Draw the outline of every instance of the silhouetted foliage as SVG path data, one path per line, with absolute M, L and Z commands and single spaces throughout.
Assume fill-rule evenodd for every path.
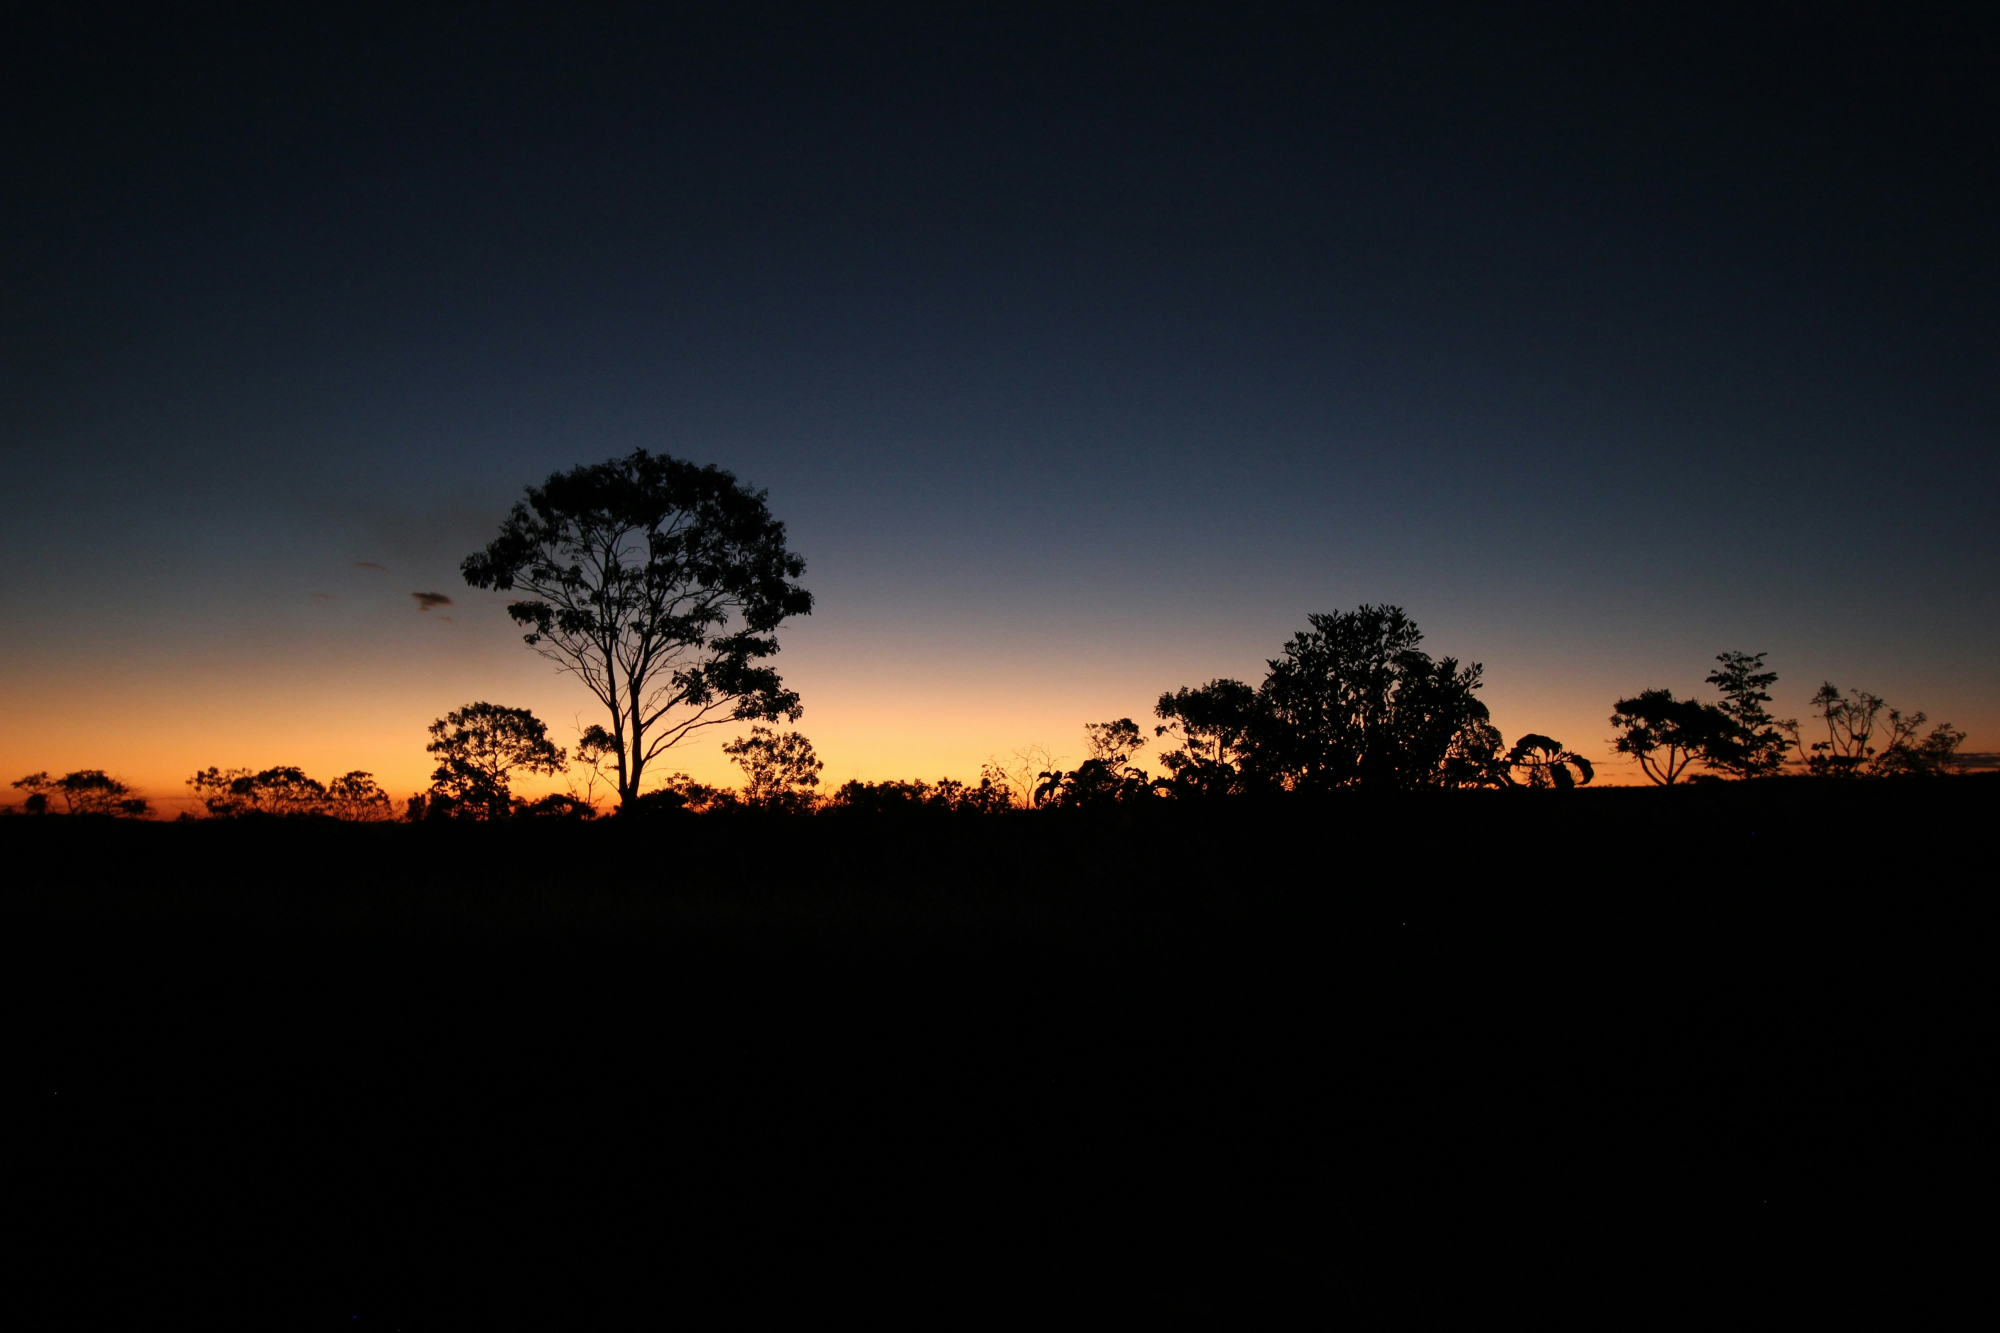
M 1871 693 L 1851 689 L 1845 696 L 1828 681 L 1816 693 L 1811 703 L 1826 731 L 1826 739 L 1807 744 L 1798 722 L 1782 723 L 1809 774 L 1830 777 L 1881 776 L 1937 776 L 1958 771 L 1957 752 L 1967 735 L 1946 723 L 1938 724 L 1924 740 L 1916 739 L 1928 717 L 1921 711 L 1906 715 Z
M 393 815 L 391 800 L 369 772 L 356 770 L 342 775 L 327 785 L 324 812 L 338 819 L 353 822 L 373 822 L 391 819 Z
M 548 741 L 545 725 L 528 710 L 478 702 L 452 712 L 431 724 L 427 751 L 439 758 L 425 812 L 427 818 L 497 819 L 506 817 L 512 809 L 511 778 L 516 772 L 549 774 L 563 771 L 565 752 Z
M 763 492 L 750 491 L 726 471 L 640 450 L 626 457 L 553 475 L 516 504 L 495 540 L 463 563 L 463 575 L 473 586 L 530 593 L 508 607 L 529 645 L 584 681 L 608 711 L 610 726 L 587 729 L 582 748 L 613 764 L 621 805 L 639 798 L 647 764 L 700 729 L 733 720 L 797 720 L 802 711 L 799 698 L 764 661 L 779 651 L 774 632 L 785 618 L 811 612 L 812 595 L 793 581 L 804 573 L 804 559 L 785 549 L 785 526 L 770 516 Z
M 1062 759 L 1054 755 L 1043 745 L 1036 743 L 1013 751 L 1010 764 L 990 757 L 981 767 L 982 782 L 1004 789 L 1017 808 L 1034 808 L 1033 795 L 1044 773 L 1059 771 Z
M 628 819 L 667 815 L 704 813 L 736 807 L 741 803 L 735 791 L 699 782 L 686 773 L 676 772 L 657 780 L 655 788 L 644 793 L 636 800 L 618 806 L 619 817 Z
M 1616 701 L 1610 722 L 1617 732 L 1613 749 L 1636 759 L 1645 775 L 1657 785 L 1672 785 L 1683 779 L 1694 764 L 1708 762 L 1718 753 L 1732 753 L 1738 724 L 1718 707 L 1693 700 L 1677 700 L 1668 688 L 1644 689 L 1638 695 Z
M 1566 790 L 1590 783 L 1594 778 L 1594 766 L 1585 756 L 1567 749 L 1561 742 L 1542 734 L 1530 733 L 1519 738 L 1507 755 L 1506 766 L 1521 775 L 1510 780 L 1529 788 L 1549 788 Z
M 977 784 L 963 783 L 950 778 L 940 779 L 934 788 L 934 799 L 950 810 L 979 814 L 995 814 L 1011 809 L 1014 804 L 1014 794 L 1006 784 L 986 773 Z
M 741 794 L 744 803 L 759 808 L 800 812 L 812 809 L 823 766 L 806 737 L 796 732 L 774 733 L 770 728 L 753 727 L 749 736 L 737 738 L 721 748 L 742 768 L 747 778 Z
M 129 786 L 100 770 L 78 770 L 53 779 L 46 771 L 30 774 L 12 783 L 13 788 L 29 793 L 23 805 L 25 814 L 48 814 L 52 797 L 61 797 L 67 814 L 142 818 L 150 814 L 150 806 L 144 799 L 132 796 Z
M 1011 790 L 987 776 L 975 785 L 944 778 L 935 783 L 893 780 L 879 782 L 847 781 L 828 797 L 827 810 L 882 814 L 926 810 L 990 815 L 1012 808 L 1014 801 Z
M 1162 693 L 1153 711 L 1163 722 L 1155 728 L 1155 737 L 1170 737 L 1178 744 L 1160 754 L 1160 763 L 1168 772 L 1163 788 L 1175 796 L 1224 796 L 1242 790 L 1242 767 L 1259 706 L 1257 692 L 1242 681 L 1217 678 L 1200 687 Z
M 589 820 L 596 816 L 596 809 L 583 800 L 569 793 L 552 793 L 532 802 L 515 801 L 513 815 L 518 818 Z
M 1154 795 L 1153 779 L 1130 763 L 1135 753 L 1147 743 L 1136 721 L 1123 718 L 1108 722 L 1085 725 L 1087 757 L 1074 771 L 1048 770 L 1038 773 L 1032 799 L 1035 806 L 1073 809 L 1109 806 Z
M 276 816 L 332 815 L 342 818 L 366 819 L 385 818 L 388 814 L 388 799 L 367 772 L 357 771 L 341 776 L 330 788 L 307 776 L 298 767 L 282 766 L 263 770 L 207 768 L 187 779 L 187 786 L 211 817 L 228 818 L 257 814 Z
M 1768 776 L 1781 771 L 1790 743 L 1783 724 L 1764 708 L 1771 700 L 1769 689 L 1778 679 L 1777 672 L 1764 670 L 1765 653 L 1751 654 L 1732 651 L 1717 655 L 1719 666 L 1704 679 L 1724 696 L 1717 709 L 1734 724 L 1734 733 L 1704 756 L 1710 766 L 1740 778 Z
M 1487 763 L 1500 742 L 1484 705 L 1473 694 L 1481 685 L 1481 667 L 1448 657 L 1434 660 L 1416 647 L 1423 635 L 1398 607 L 1365 605 L 1350 613 L 1309 616 L 1310 627 L 1287 642 L 1282 658 L 1271 661 L 1251 731 L 1246 778 L 1295 790 L 1321 790 L 1349 786 L 1401 789 L 1451 785 L 1473 780 L 1473 767 Z

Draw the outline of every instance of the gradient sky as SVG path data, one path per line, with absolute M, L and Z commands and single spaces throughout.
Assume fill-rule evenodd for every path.
M 104 766 L 164 798 L 203 764 L 374 770 L 398 795 L 423 784 L 425 724 L 473 698 L 534 707 L 566 739 L 595 705 L 520 644 L 497 595 L 468 590 L 456 572 L 528 482 L 641 446 L 721 465 L 770 493 L 819 601 L 780 656 L 831 778 L 960 775 L 1031 741 L 1077 756 L 1083 721 L 1147 713 L 1160 691 L 1222 674 L 1253 680 L 1308 613 L 1392 601 L 1416 617 L 1433 651 L 1484 662 L 1495 722 L 1605 754 L 1610 701 L 1649 684 L 1695 691 L 1717 651 L 1768 650 L 1791 714 L 1824 678 L 1960 724 L 1972 750 L 2000 750 L 2000 133 L 1992 11 L 1666 10 L 1326 18 L 1325 7 L 1149 6 L 1075 12 L 1015 5 L 855 12 L 722 6 L 726 19 L 459 4 L 384 21 L 349 8 L 178 9 L 135 27 L 117 9 L 64 8 L 7 20 L 0 259 L 0 535 L 11 605 L 0 640 L 0 771 Z M 673 766 L 722 780 L 721 732 Z

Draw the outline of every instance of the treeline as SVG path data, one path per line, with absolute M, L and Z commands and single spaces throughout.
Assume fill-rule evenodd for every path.
M 1309 626 L 1287 642 L 1258 686 L 1223 678 L 1161 694 L 1150 733 L 1130 717 L 1085 726 L 1086 758 L 1067 769 L 1039 750 L 986 764 L 978 780 L 850 782 L 822 791 L 823 764 L 805 735 L 758 725 L 722 747 L 744 774 L 739 788 L 711 786 L 673 772 L 617 804 L 629 816 L 753 809 L 797 814 L 928 809 L 974 814 L 1109 807 L 1139 802 L 1228 800 L 1349 789 L 1407 791 L 1444 788 L 1572 789 L 1594 781 L 1592 760 L 1549 735 L 1528 732 L 1507 744 L 1480 698 L 1482 666 L 1424 653 L 1419 628 L 1396 606 L 1363 606 L 1350 613 L 1309 616 Z M 1726 652 L 1706 679 L 1719 697 L 1711 703 L 1650 687 L 1613 703 L 1613 747 L 1656 784 L 1765 778 L 1788 772 L 1829 779 L 1934 777 L 1960 771 L 1963 731 L 1890 706 L 1877 695 L 1822 685 L 1806 723 L 1768 712 L 1776 676 L 1759 653 Z M 431 723 L 427 750 L 437 761 L 429 788 L 397 804 L 368 772 L 354 771 L 322 783 L 295 767 L 203 769 L 186 781 L 194 804 L 208 818 L 317 817 L 354 821 L 591 819 L 618 789 L 612 751 L 596 726 L 585 730 L 574 755 L 550 741 L 546 726 L 528 710 L 478 701 Z M 24 812 L 145 817 L 151 807 L 101 770 L 83 770 L 55 779 L 37 772 L 12 784 L 29 793 Z M 566 776 L 571 789 L 529 800 L 513 793 L 524 776 Z M 1139 766 L 1138 756 L 1157 741 L 1159 776 Z
M 1310 616 L 1256 686 L 1226 678 L 1161 694 L 1150 734 L 1130 717 L 1086 726 L 1087 757 L 1069 769 L 1039 748 L 986 764 L 978 780 L 853 782 L 822 792 L 822 765 L 806 736 L 769 725 L 801 718 L 804 703 L 772 666 L 782 622 L 813 610 L 800 557 L 764 497 L 726 471 L 644 451 L 551 475 L 516 502 L 494 539 L 460 566 L 468 585 L 512 595 L 507 609 L 528 647 L 585 685 L 604 709 L 567 752 L 529 710 L 476 701 L 432 723 L 427 751 L 438 760 L 429 788 L 396 805 L 365 771 L 319 783 L 295 767 L 203 770 L 188 781 L 194 805 L 208 816 L 487 821 L 521 818 L 593 819 L 604 801 L 625 816 L 751 808 L 797 813 L 922 808 L 974 813 L 1100 807 L 1142 802 L 1234 800 L 1355 788 L 1382 791 L 1488 787 L 1565 791 L 1594 781 L 1592 760 L 1549 734 L 1530 732 L 1507 744 L 1480 698 L 1482 666 L 1424 652 L 1420 630 L 1399 607 L 1365 605 L 1349 613 Z M 1613 703 L 1613 745 L 1655 783 L 1763 778 L 1790 771 L 1834 779 L 1938 776 L 1959 770 L 1964 732 L 1891 707 L 1876 695 L 1822 685 L 1808 722 L 1773 717 L 1766 655 L 1728 652 L 1706 679 L 1720 697 L 1711 703 L 1651 687 Z M 26 812 L 145 817 L 149 805 L 100 769 L 52 777 L 40 772 L 18 781 Z M 745 774 L 734 790 L 658 772 L 674 748 L 729 724 L 752 726 L 722 748 Z M 513 794 L 517 778 L 564 776 L 570 789 L 529 801 Z M 1138 766 L 1137 755 L 1156 741 L 1159 777 Z

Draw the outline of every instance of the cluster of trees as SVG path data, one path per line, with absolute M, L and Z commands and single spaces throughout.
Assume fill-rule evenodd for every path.
M 1717 656 L 1718 667 L 1705 678 L 1722 696 L 1718 704 L 1676 698 L 1670 689 L 1648 689 L 1614 704 L 1615 751 L 1633 757 L 1650 781 L 1667 786 L 1691 777 L 1742 779 L 1775 775 L 1790 768 L 1824 778 L 1937 776 L 1957 771 L 1964 732 L 1942 722 L 1920 737 L 1927 718 L 1921 711 L 1905 715 L 1878 696 L 1855 689 L 1844 694 L 1830 682 L 1823 683 L 1811 702 L 1825 739 L 1808 739 L 1809 723 L 1773 717 L 1767 709 L 1778 674 L 1765 668 L 1764 655 L 1729 652 Z
M 322 784 L 292 765 L 260 770 L 208 767 L 186 780 L 192 796 L 211 817 L 230 818 L 257 815 L 282 816 L 317 815 L 362 822 L 388 820 L 395 814 L 391 800 L 369 772 L 356 770 Z
M 1508 747 L 1476 692 L 1482 687 L 1482 666 L 1423 652 L 1421 630 L 1399 607 L 1364 605 L 1353 612 L 1310 616 L 1308 627 L 1288 640 L 1259 686 L 1228 678 L 1163 693 L 1155 706 L 1154 738 L 1166 738 L 1157 760 L 1166 776 L 1152 777 L 1132 762 L 1148 739 L 1129 717 L 1087 727 L 1088 757 L 1073 771 L 1045 771 L 1031 794 L 1035 806 L 1082 807 L 1151 798 L 1187 799 L 1343 789 L 1402 790 L 1467 786 L 1574 787 L 1595 778 L 1591 761 L 1548 736 L 1530 733 Z

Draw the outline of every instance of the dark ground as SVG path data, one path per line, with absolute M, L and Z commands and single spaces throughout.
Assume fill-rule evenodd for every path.
M 278 1326 L 466 1327 L 471 1308 L 585 1307 L 639 1299 L 651 1322 L 753 1323 L 768 1306 L 803 1303 L 826 1319 L 1139 1322 L 1141 1309 L 1234 1326 L 1429 1323 L 1443 1310 L 1627 1321 L 1941 1304 L 1990 1262 L 1956 1208 L 1972 1198 L 1989 1037 L 1993 833 L 2000 779 L 1462 795 L 1125 816 L 687 818 L 643 825 L 368 826 L 0 820 L 13 1201 L 27 1270 L 62 1275 L 75 1311 L 175 1287 L 217 1313 L 271 1299 Z

